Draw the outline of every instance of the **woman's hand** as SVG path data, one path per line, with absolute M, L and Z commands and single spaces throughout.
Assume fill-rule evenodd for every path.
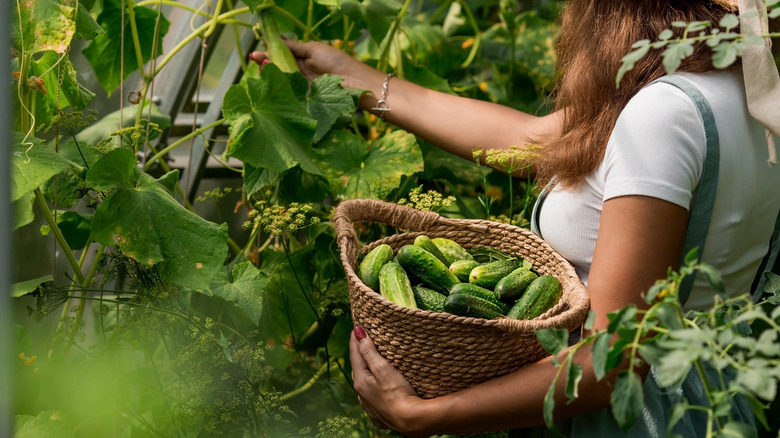
M 345 77 L 345 87 L 349 87 L 349 81 L 355 71 L 369 67 L 361 63 L 346 53 L 331 46 L 318 42 L 300 42 L 285 40 L 295 59 L 302 74 L 310 81 L 324 74 L 331 74 Z M 248 57 L 255 62 L 262 68 L 268 61 L 273 62 L 266 52 L 254 51 Z
M 425 401 L 417 396 L 414 390 L 399 371 L 380 355 L 372 341 L 360 327 L 356 327 L 351 336 L 350 343 L 350 358 L 353 370 L 354 387 L 359 397 L 360 403 L 371 420 L 379 427 L 383 429 L 392 429 L 409 437 L 417 436 L 424 437 L 429 435 L 423 432 L 425 427 L 424 421 L 431 418 L 423 409 Z

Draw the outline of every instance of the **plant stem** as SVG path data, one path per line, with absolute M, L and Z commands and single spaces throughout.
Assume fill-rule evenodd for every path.
M 218 2 L 208 28 L 203 34 L 203 38 L 209 37 L 214 31 L 218 22 L 218 18 L 223 6 L 224 0 L 218 0 Z
M 189 35 L 182 40 L 158 63 L 153 75 L 156 76 L 167 63 L 184 47 L 194 39 L 200 36 L 201 33 L 209 27 L 210 23 L 205 23 L 197 28 Z M 248 7 L 241 8 L 226 12 L 218 16 L 217 18 L 220 22 L 224 20 L 250 11 Z
M 142 6 L 162 4 L 165 5 L 175 7 L 186 10 L 194 14 L 201 15 L 205 17 L 210 18 L 210 14 L 209 14 L 198 9 L 193 8 L 176 1 L 170 0 L 143 0 L 145 1 L 138 2 L 135 6 Z
M 313 13 L 313 8 L 314 2 L 313 0 L 309 0 L 308 5 L 306 26 L 303 37 L 303 42 L 307 42 L 310 40 L 312 31 Z
M 37 201 L 51 230 L 62 249 L 79 283 L 83 285 L 85 278 L 81 271 L 80 266 L 57 224 L 55 219 L 44 198 L 40 188 L 34 190 L 34 193 Z
M 388 66 L 389 51 L 396 34 L 400 26 L 400 24 L 408 9 L 411 2 L 411 0 L 406 0 L 401 10 L 396 18 L 393 22 L 390 29 L 384 39 L 382 43 L 381 53 L 377 69 L 384 72 Z
M 147 160 L 147 162 L 144 166 L 145 172 L 155 162 L 161 159 L 164 155 L 180 146 L 192 138 L 201 134 L 210 129 L 225 123 L 226 119 L 224 118 L 202 127 L 195 130 L 173 143 L 158 152 L 153 156 Z
M 482 33 L 470 7 L 465 0 L 457 0 L 465 12 L 466 18 L 474 33 L 474 43 L 466 60 L 461 64 L 461 68 L 467 68 L 473 61 L 475 59 L 481 45 Z
M 322 375 L 332 366 L 338 365 L 338 363 L 331 363 L 337 361 L 334 360 L 323 363 L 322 365 L 317 371 L 305 384 L 298 388 L 280 396 L 280 400 L 283 402 L 304 392 L 311 388 Z

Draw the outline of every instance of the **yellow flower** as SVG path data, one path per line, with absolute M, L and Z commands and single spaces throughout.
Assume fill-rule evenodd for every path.
M 468 38 L 462 43 L 461 48 L 465 50 L 473 46 L 475 42 L 474 38 Z

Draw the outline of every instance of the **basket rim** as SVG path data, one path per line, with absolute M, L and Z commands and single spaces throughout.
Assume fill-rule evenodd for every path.
M 349 283 L 357 288 L 359 292 L 396 312 L 400 312 L 414 317 L 482 327 L 493 327 L 513 335 L 530 335 L 536 330 L 552 328 L 565 328 L 570 332 L 583 324 L 590 307 L 590 300 L 585 286 L 576 274 L 574 267 L 539 236 L 527 229 L 513 225 L 482 219 L 463 219 L 445 218 L 434 212 L 428 212 L 382 201 L 372 200 L 352 200 L 342 202 L 336 209 L 333 220 L 336 224 L 337 238 L 341 252 L 341 260 Z M 455 315 L 445 312 L 435 312 L 419 309 L 410 309 L 394 303 L 368 287 L 358 278 L 353 266 L 357 259 L 358 246 L 364 250 L 390 237 L 402 235 L 409 231 L 423 233 L 434 226 L 442 226 L 476 232 L 485 233 L 496 229 L 517 234 L 519 238 L 526 238 L 538 245 L 560 265 L 566 278 L 561 282 L 564 289 L 563 299 L 554 307 L 544 314 L 531 320 L 518 320 L 505 317 L 493 320 Z M 407 230 L 361 245 L 352 224 L 359 221 L 380 221 Z M 371 216 L 372 209 L 380 209 L 381 213 Z M 410 221 L 408 215 L 418 216 Z M 351 217 L 356 211 L 358 218 Z

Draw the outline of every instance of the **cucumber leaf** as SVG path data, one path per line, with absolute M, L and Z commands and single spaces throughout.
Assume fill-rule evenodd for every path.
M 15 201 L 32 192 L 53 176 L 67 169 L 69 164 L 64 160 L 45 143 L 41 140 L 31 136 L 25 139 L 25 135 L 15 131 L 12 136 L 13 145 L 12 149 L 11 168 L 12 179 L 11 184 L 11 200 Z
M 234 266 L 232 272 L 232 282 L 226 282 L 212 288 L 212 294 L 236 305 L 241 310 L 257 325 L 260 321 L 262 314 L 265 289 L 271 281 L 271 278 L 263 272 L 254 267 L 251 262 L 244 262 Z
M 113 93 L 123 80 L 143 66 L 139 65 L 135 50 L 132 46 L 134 40 L 130 23 L 130 14 L 124 14 L 124 41 L 129 43 L 130 47 L 125 47 L 124 56 L 122 50 L 122 12 L 121 5 L 107 0 L 97 20 L 104 32 L 95 37 L 89 45 L 82 52 L 92 66 L 98 80 L 109 96 Z M 158 12 L 150 8 L 135 6 L 134 11 L 142 62 L 147 62 L 162 53 L 162 37 L 167 33 L 170 23 L 165 17 L 160 17 L 159 32 L 155 32 L 158 16 Z M 156 53 L 152 53 L 152 48 L 156 46 Z
M 15 47 L 19 50 L 29 54 L 33 54 L 48 50 L 52 50 L 58 53 L 64 53 L 68 51 L 73 37 L 76 31 L 76 10 L 68 0 L 36 0 L 32 1 L 14 2 L 15 6 L 12 22 L 12 33 Z
M 316 121 L 310 118 L 305 109 L 297 100 L 284 74 L 274 64 L 268 64 L 259 78 L 247 78 L 229 89 L 223 101 L 223 113 L 230 127 L 227 153 L 258 169 L 266 169 L 280 173 L 299 165 L 307 172 L 317 174 L 322 173 L 312 159 L 313 152 L 311 147 L 316 128 Z
M 35 214 L 33 208 L 33 204 L 35 200 L 35 196 L 31 191 L 12 203 L 13 216 L 13 231 L 33 222 L 35 218 Z
M 306 98 L 306 108 L 310 116 L 317 121 L 314 143 L 319 142 L 331 129 L 342 116 L 353 114 L 356 108 L 352 96 L 340 86 L 343 78 L 331 75 L 324 75 L 317 78 L 312 82 L 310 95 Z
M 371 198 L 382 199 L 399 186 L 403 177 L 423 170 L 423 161 L 422 154 L 414 136 L 404 131 L 395 131 L 378 139 L 369 147 L 363 139 L 345 131 L 334 131 L 318 144 L 317 154 L 318 162 L 330 184 L 333 194 L 343 199 Z
M 48 437 L 71 438 L 75 437 L 74 431 L 74 426 L 68 421 L 66 416 L 62 413 L 57 411 L 41 411 L 36 416 L 28 415 L 19 415 L 15 416 L 14 434 L 13 436 L 17 438 L 44 438 Z
M 100 190 L 114 189 L 96 210 L 93 219 L 93 240 L 109 246 L 116 246 L 126 255 L 147 266 L 159 266 L 162 277 L 174 284 L 208 292 L 211 280 L 221 268 L 227 255 L 227 227 L 209 222 L 181 206 L 170 194 L 166 175 L 157 180 L 143 172 L 135 166 L 136 160 L 132 152 L 126 149 L 117 149 L 109 152 L 91 168 L 87 175 L 87 181 L 91 186 Z

